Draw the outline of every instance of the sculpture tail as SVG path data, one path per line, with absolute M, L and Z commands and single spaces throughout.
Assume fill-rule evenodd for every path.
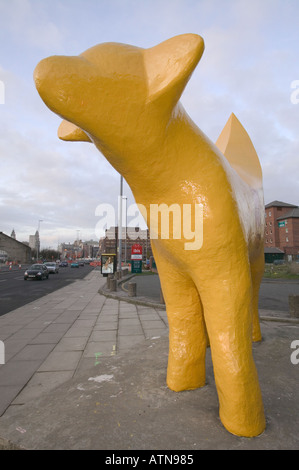
M 218 148 L 226 158 L 230 164 L 244 181 L 252 187 L 257 189 L 262 187 L 262 171 L 258 156 L 251 140 L 248 134 L 236 116 L 232 113 L 223 130 L 217 140 L 216 145 Z

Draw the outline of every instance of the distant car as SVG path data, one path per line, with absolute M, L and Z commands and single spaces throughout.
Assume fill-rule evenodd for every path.
M 61 261 L 59 265 L 59 267 L 68 267 L 68 262 L 66 261 Z
M 24 280 L 31 279 L 36 279 L 40 280 L 49 278 L 49 272 L 47 266 L 44 264 L 35 264 L 25 271 L 24 276 Z
M 79 266 L 84 266 L 84 261 L 79 261 Z
M 72 262 L 71 264 L 71 268 L 79 268 L 79 263 L 77 262 Z
M 47 263 L 43 263 L 47 266 L 49 273 L 51 273 L 58 274 L 59 270 L 59 268 L 56 262 L 45 262 Z

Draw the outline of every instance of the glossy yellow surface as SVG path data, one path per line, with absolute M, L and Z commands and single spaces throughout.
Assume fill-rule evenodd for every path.
M 232 115 L 215 145 L 199 130 L 180 104 L 179 99 L 204 50 L 204 41 L 199 35 L 188 34 L 175 37 L 149 49 L 114 43 L 100 44 L 75 57 L 54 56 L 39 62 L 34 75 L 37 89 L 47 106 L 64 119 L 58 131 L 59 137 L 65 140 L 92 141 L 129 184 L 142 213 L 146 216 L 150 231 L 156 231 L 152 246 L 160 277 L 169 321 L 169 358 L 166 383 L 172 390 L 179 391 L 205 386 L 205 355 L 208 342 L 210 344 L 222 423 L 232 433 L 243 436 L 256 436 L 265 429 L 265 421 L 262 400 L 252 352 L 252 339 L 261 340 L 257 307 L 259 286 L 263 268 L 264 211 L 261 168 L 251 141 L 236 117 Z M 184 231 L 187 219 L 181 218 L 181 237 L 171 230 L 168 238 L 161 238 L 161 227 L 149 215 L 154 204 L 164 204 L 166 208 L 176 204 L 182 214 L 188 206 L 194 218 L 196 203 L 201 210 L 203 242 L 198 249 L 185 249 L 190 239 Z M 193 220 L 189 228 L 194 230 L 197 220 Z

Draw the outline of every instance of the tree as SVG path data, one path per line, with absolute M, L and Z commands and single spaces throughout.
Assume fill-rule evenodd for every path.
M 56 250 L 50 248 L 46 248 L 42 250 L 41 250 L 39 255 L 40 259 L 44 259 L 50 261 L 60 259 L 60 253 Z

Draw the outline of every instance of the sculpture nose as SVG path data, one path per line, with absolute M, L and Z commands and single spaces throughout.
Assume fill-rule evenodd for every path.
M 68 88 L 68 84 L 71 80 L 74 74 L 74 67 L 71 67 L 73 63 L 72 59 L 61 56 L 51 56 L 40 61 L 35 68 L 33 76 L 36 88 L 39 94 L 47 106 L 55 112 L 61 111 L 61 105 L 66 103 L 69 97 Z M 58 105 L 60 109 L 56 109 Z
M 42 84 L 47 76 L 49 76 L 51 58 L 47 58 L 40 61 L 35 68 L 33 76 L 37 90 L 39 91 Z

